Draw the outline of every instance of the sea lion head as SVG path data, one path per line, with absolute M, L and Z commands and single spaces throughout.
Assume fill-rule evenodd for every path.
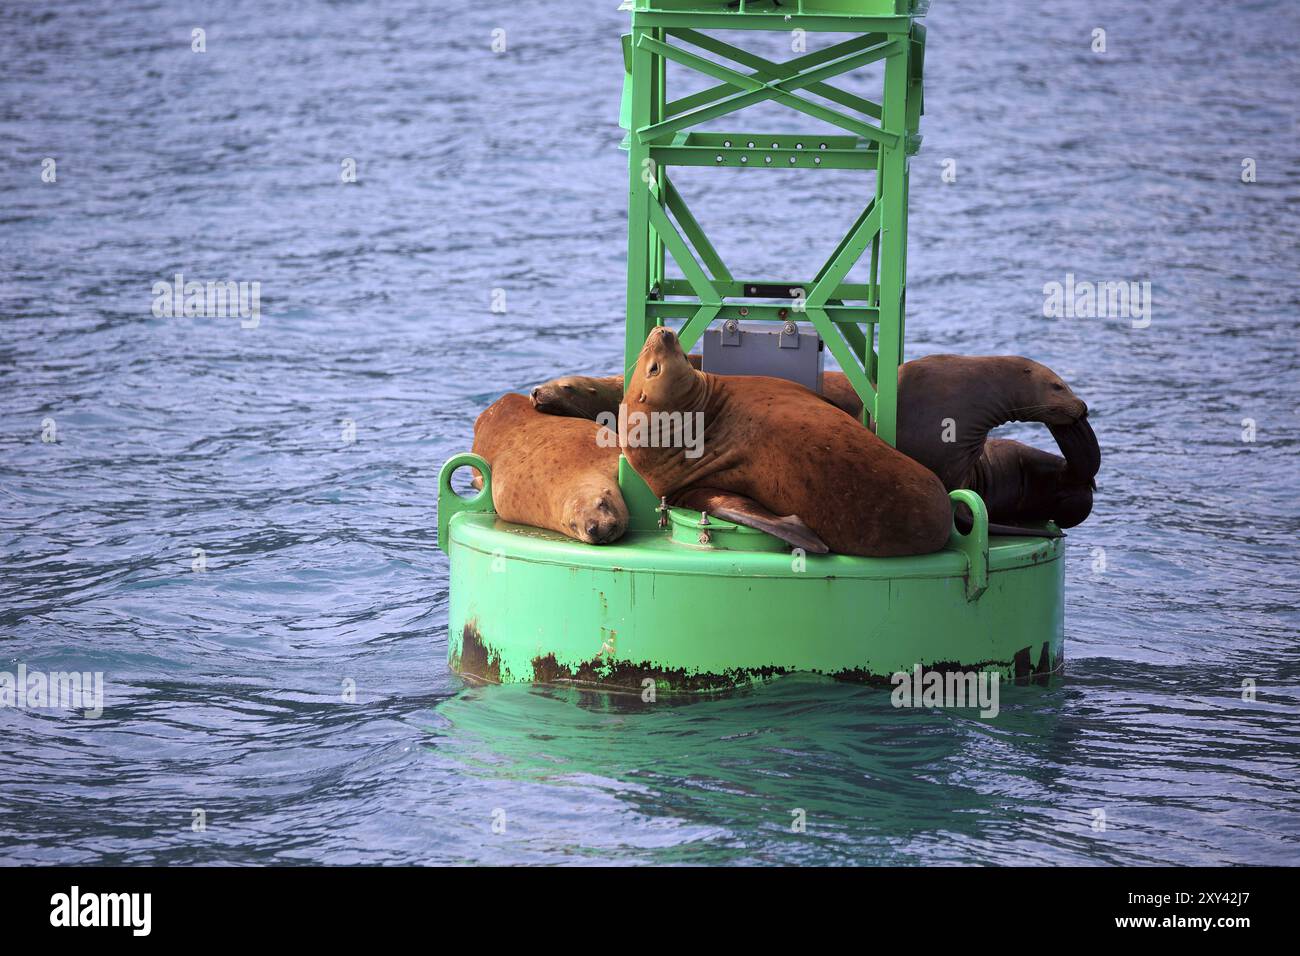
M 532 404 L 540 412 L 548 414 L 589 419 L 595 421 L 599 413 L 610 410 L 610 390 L 601 380 L 580 376 L 567 376 L 552 380 L 534 388 L 531 393 Z M 613 396 L 614 408 L 616 412 L 618 396 Z
M 1017 406 L 1011 410 L 1016 420 L 1041 422 L 1050 426 L 1066 426 L 1074 424 L 1088 415 L 1088 407 L 1053 370 L 1042 364 L 1016 355 L 1012 360 L 1018 367 L 1018 376 L 1021 380 L 1017 393 Z
M 1088 420 L 1088 407 L 1055 372 L 1046 366 L 1028 359 L 1016 357 L 1012 360 L 1018 364 L 1023 385 L 1018 394 L 1017 407 L 1013 409 L 1014 418 L 1023 421 L 1038 421 L 1047 425 L 1066 460 L 1068 473 L 1078 486 L 1077 508 L 1085 518 L 1091 507 L 1091 492 L 1095 487 L 1092 480 L 1099 470 L 1101 462 L 1099 444 Z
M 628 399 L 656 408 L 681 409 L 689 402 L 691 391 L 699 375 L 683 351 L 678 336 L 668 327 L 657 327 L 651 331 L 637 359 L 627 390 Z
M 628 512 L 623 498 L 616 485 L 609 487 L 595 486 L 587 481 L 579 484 L 564 502 L 561 519 L 576 538 L 590 544 L 604 544 L 619 540 L 627 530 Z

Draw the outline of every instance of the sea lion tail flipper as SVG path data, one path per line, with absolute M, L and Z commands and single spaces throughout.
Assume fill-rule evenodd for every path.
M 716 517 L 765 532 L 807 552 L 819 554 L 827 554 L 830 548 L 796 515 L 778 516 L 752 499 L 729 492 L 712 489 L 694 489 L 677 497 L 673 504 L 677 506 L 705 512 Z

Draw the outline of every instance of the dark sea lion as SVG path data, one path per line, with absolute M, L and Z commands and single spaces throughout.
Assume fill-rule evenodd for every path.
M 637 359 L 625 398 L 629 425 L 636 414 L 674 413 L 703 416 L 702 454 L 691 458 L 682 447 L 650 447 L 636 441 L 631 427 L 621 438 L 624 454 L 656 495 L 667 497 L 671 503 L 713 512 L 720 517 L 764 530 L 806 550 L 879 557 L 925 554 L 944 548 L 952 526 L 952 508 L 940 480 L 931 472 L 853 422 L 847 414 L 796 383 L 777 378 L 707 374 L 691 367 L 673 330 L 661 327 L 652 331 Z
M 623 376 L 592 377 L 566 376 L 546 382 L 532 389 L 531 396 L 534 407 L 547 414 L 587 418 L 594 421 L 603 411 L 616 415 L 623 395 Z M 861 415 L 863 404 L 844 373 L 831 371 L 823 374 L 822 398 L 856 418 Z M 694 369 L 701 369 L 701 355 L 691 354 L 686 357 Z
M 1092 479 L 1073 476 L 1061 457 L 1014 440 L 989 439 L 975 467 L 970 486 L 979 493 L 986 504 L 992 522 L 995 517 L 1002 522 L 1040 522 L 1052 520 L 1061 528 L 1074 527 L 1087 518 L 1091 510 L 1094 490 Z
M 629 516 L 617 479 L 619 451 L 612 439 L 603 447 L 596 442 L 601 426 L 583 419 L 546 415 L 535 410 L 527 397 L 510 392 L 489 407 L 476 419 L 473 450 L 491 465 L 493 505 L 504 521 L 549 529 L 590 544 L 606 544 L 621 538 L 626 530 Z
M 1088 408 L 1050 368 L 1021 356 L 932 355 L 906 363 L 899 370 L 897 448 L 938 474 L 946 489 L 969 488 L 979 493 L 988 506 L 990 522 L 1009 523 L 1052 520 L 1064 529 L 1078 524 L 1090 514 L 1096 474 L 1100 466 L 1100 449 L 1087 417 Z M 1063 458 L 1014 441 L 987 438 L 992 429 L 1014 420 L 1046 423 L 1063 454 Z

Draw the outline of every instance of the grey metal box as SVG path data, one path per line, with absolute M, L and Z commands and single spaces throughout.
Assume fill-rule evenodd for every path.
M 741 323 L 729 319 L 721 328 L 708 329 L 703 336 L 702 370 L 712 374 L 760 375 L 784 378 L 797 382 L 815 392 L 821 392 L 823 365 L 823 344 L 816 332 L 804 330 L 792 322 L 783 327 L 774 323 Z

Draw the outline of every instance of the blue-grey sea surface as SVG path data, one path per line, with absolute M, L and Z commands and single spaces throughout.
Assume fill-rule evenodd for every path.
M 626 12 L 600 2 L 53 2 L 0 5 L 0 671 L 103 671 L 104 715 L 28 706 L 0 708 L 0 861 L 11 863 L 1087 863 L 1300 863 L 1297 425 L 1300 10 L 1294 3 L 935 2 L 928 23 L 923 148 L 912 161 L 907 352 L 1020 353 L 1052 365 L 1089 403 L 1105 455 L 1093 517 L 1068 536 L 1066 676 L 1046 687 L 1003 687 L 1000 715 L 892 708 L 888 691 L 799 676 L 717 698 L 658 702 L 554 688 L 465 686 L 446 666 L 447 562 L 434 543 L 437 468 L 470 444 L 474 416 L 499 394 L 566 372 L 609 374 L 622 357 L 627 177 L 618 119 Z M 864 204 L 870 176 L 683 169 L 676 180 L 736 275 L 811 276 Z M 174 278 L 260 282 L 259 320 L 155 315 L 153 286 Z M 1044 285 L 1074 280 L 1150 283 L 1150 319 L 1044 317 Z M 820 131 L 816 120 L 765 106 L 728 120 L 741 130 Z M 750 38 L 771 59 L 793 57 L 788 33 Z M 1052 447 L 1045 429 L 1020 425 L 1008 433 Z

